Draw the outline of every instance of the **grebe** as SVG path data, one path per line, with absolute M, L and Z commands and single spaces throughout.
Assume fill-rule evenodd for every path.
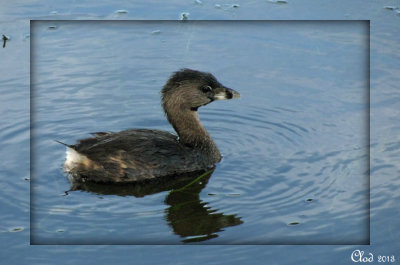
M 216 145 L 210 135 L 200 122 L 197 109 L 215 100 L 240 98 L 240 94 L 232 89 L 223 86 L 212 74 L 189 69 L 182 69 L 171 76 L 161 91 L 162 97 L 162 106 L 168 120 L 179 136 L 164 131 L 147 129 L 131 129 L 118 132 L 104 132 L 92 133 L 93 137 L 80 140 L 76 145 L 67 145 L 67 154 L 63 169 L 72 176 L 72 181 L 87 182 L 85 181 L 122 183 L 142 181 L 191 172 L 210 169 L 221 160 L 221 155 Z

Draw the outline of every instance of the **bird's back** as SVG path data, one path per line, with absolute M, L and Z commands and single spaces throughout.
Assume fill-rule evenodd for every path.
M 94 137 L 83 139 L 73 146 L 69 146 L 68 150 L 69 154 L 65 163 L 66 170 L 74 176 L 75 180 L 85 181 L 108 182 L 132 182 L 166 176 L 179 174 L 206 169 L 214 164 L 208 160 L 207 156 L 198 150 L 182 145 L 179 141 L 177 136 L 165 131 L 142 129 L 120 131 L 117 133 L 107 132 L 93 133 Z

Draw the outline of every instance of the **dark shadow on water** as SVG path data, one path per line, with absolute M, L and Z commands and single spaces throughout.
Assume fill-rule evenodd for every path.
M 212 171 L 201 175 L 195 179 L 190 183 L 182 188 L 172 190 L 165 199 L 165 203 L 171 206 L 165 210 L 168 223 L 176 234 L 184 238 L 181 242 L 188 243 L 205 241 L 219 236 L 215 233 L 222 231 L 226 227 L 234 226 L 244 223 L 241 219 L 235 215 L 226 215 L 222 213 L 217 213 L 218 209 L 213 209 L 200 199 L 199 194 L 203 188 L 207 185 L 209 179 L 212 174 Z
M 160 180 L 142 183 L 130 184 L 111 184 L 89 183 L 73 183 L 71 187 L 70 191 L 74 191 L 78 190 L 90 192 L 102 195 L 112 195 L 141 197 L 165 191 L 170 191 L 166 197 L 164 203 L 169 206 L 165 211 L 165 219 L 175 234 L 181 237 L 183 243 L 192 243 L 205 241 L 218 237 L 218 233 L 227 227 L 239 225 L 243 223 L 241 219 L 235 215 L 226 215 L 222 213 L 217 213 L 218 209 L 213 209 L 205 202 L 201 200 L 199 194 L 206 186 L 215 168 L 206 172 L 202 171 L 171 177 L 166 180 Z

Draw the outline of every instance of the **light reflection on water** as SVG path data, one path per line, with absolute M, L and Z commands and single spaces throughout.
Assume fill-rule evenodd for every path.
M 391 254 L 397 252 L 395 241 L 398 237 L 399 232 L 395 228 L 398 217 L 396 211 L 398 207 L 398 189 L 400 185 L 398 161 L 400 150 L 398 143 L 398 101 L 399 95 L 398 90 L 399 76 L 397 72 L 399 33 L 395 26 L 398 21 L 398 17 L 394 11 L 384 9 L 382 3 L 374 2 L 361 10 L 358 3 L 336 2 L 331 4 L 319 5 L 306 1 L 299 3 L 289 1 L 287 5 L 275 5 L 254 1 L 241 5 L 233 11 L 216 8 L 203 0 L 203 5 L 194 5 L 188 8 L 189 2 L 172 1 L 167 9 L 162 6 L 147 0 L 145 4 L 131 3 L 121 4 L 129 13 L 116 19 L 159 18 L 176 18 L 179 14 L 178 10 L 190 11 L 190 19 L 216 18 L 221 19 L 249 19 L 274 19 L 288 18 L 287 13 L 291 19 L 308 19 L 312 18 L 333 19 L 358 19 L 362 17 L 371 18 L 371 146 L 371 229 L 372 246 L 358 246 L 350 245 L 333 247 L 329 246 L 231 246 L 216 246 L 204 253 L 204 248 L 192 248 L 189 254 L 183 252 L 182 248 L 137 246 L 135 247 L 129 246 L 122 248 L 111 248 L 107 246 L 45 247 L 31 247 L 27 245 L 30 231 L 29 226 L 29 138 L 29 112 L 29 20 L 19 18 L 28 16 L 42 18 L 71 19 L 115 18 L 116 1 L 100 5 L 96 2 L 86 1 L 85 6 L 78 5 L 74 2 L 61 3 L 55 6 L 44 1 L 30 1 L 29 5 L 18 2 L 4 2 L 1 12 L 2 19 L 12 19 L 6 22 L 2 21 L 2 32 L 12 37 L 1 54 L 2 62 L 0 68 L 4 74 L 0 75 L 2 87 L 0 99 L 2 103 L 0 107 L 1 113 L 8 113 L 2 116 L 0 135 L 2 146 L 0 150 L 2 157 L 0 172 L 2 180 L 0 199 L 2 206 L 1 228 L 0 232 L 3 238 L 2 242 L 7 242 L 7 255 L 2 255 L 2 259 L 5 264 L 25 263 L 27 256 L 31 264 L 43 264 L 52 259 L 57 260 L 58 263 L 69 262 L 79 263 L 83 260 L 91 260 L 106 264 L 131 262 L 133 256 L 137 260 L 141 261 L 145 260 L 160 261 L 171 264 L 177 264 L 177 259 L 200 260 L 209 264 L 220 264 L 222 260 L 231 264 L 241 264 L 253 261 L 258 263 L 261 259 L 272 263 L 278 261 L 295 264 L 310 263 L 310 259 L 321 264 L 337 264 L 349 259 L 350 254 L 356 247 L 375 254 L 380 253 Z M 206 187 L 212 191 L 203 190 L 199 197 L 206 200 L 215 209 L 225 201 L 242 197 L 248 193 L 260 200 L 266 200 L 262 192 L 254 193 L 252 187 L 257 187 L 258 182 L 250 178 L 245 179 L 254 181 L 246 191 L 240 184 L 235 186 L 234 193 L 226 193 L 223 188 L 232 189 L 232 185 L 226 185 L 222 180 L 229 176 L 229 180 L 234 179 L 238 172 L 230 166 L 229 156 L 237 152 L 245 159 L 254 161 L 254 157 L 250 154 L 245 155 L 246 143 L 250 143 L 253 149 L 259 154 L 264 150 L 269 154 L 268 163 L 276 165 L 270 176 L 278 173 L 285 176 L 275 181 L 270 181 L 272 198 L 267 204 L 270 210 L 281 204 L 286 196 L 290 199 L 286 201 L 286 206 L 301 196 L 290 194 L 291 185 L 308 184 L 314 188 L 305 190 L 305 202 L 309 197 L 314 199 L 307 205 L 308 209 L 314 207 L 319 203 L 319 194 L 326 194 L 326 182 L 331 174 L 335 175 L 358 172 L 358 166 L 354 166 L 365 152 L 350 152 L 351 148 L 337 148 L 338 153 L 325 157 L 324 149 L 329 149 L 329 145 L 333 145 L 329 139 L 322 139 L 317 143 L 310 145 L 322 147 L 316 152 L 306 152 L 306 147 L 310 146 L 309 142 L 303 143 L 307 136 L 315 140 L 323 128 L 327 131 L 343 128 L 343 123 L 338 123 L 338 114 L 327 108 L 320 108 L 316 109 L 308 109 L 308 117 L 303 117 L 303 123 L 298 121 L 299 115 L 295 121 L 288 121 L 292 124 L 303 127 L 308 132 L 299 132 L 300 136 L 285 138 L 290 132 L 265 126 L 268 133 L 264 134 L 249 132 L 247 138 L 235 139 L 235 145 L 224 144 L 227 139 L 226 131 L 219 133 L 218 127 L 213 122 L 219 120 L 215 117 L 203 115 L 201 119 L 213 121 L 207 127 L 218 141 L 221 150 L 225 155 L 224 161 L 218 166 L 216 174 L 220 172 L 226 173 L 224 178 L 213 175 Z M 237 89 L 248 98 L 249 93 L 243 90 L 243 87 L 247 88 L 266 87 L 265 84 L 269 84 L 268 89 L 262 92 L 263 97 L 251 97 L 251 104 L 245 103 L 247 110 L 241 110 L 236 116 L 241 115 L 241 119 L 234 119 L 240 126 L 225 124 L 228 129 L 234 131 L 234 135 L 239 135 L 245 126 L 251 124 L 246 120 L 254 117 L 257 110 L 260 118 L 284 110 L 294 110 L 295 114 L 303 109 L 306 104 L 301 103 L 306 97 L 311 98 L 310 94 L 306 95 L 309 87 L 320 86 L 321 80 L 313 81 L 310 77 L 310 72 L 303 77 L 299 76 L 301 72 L 307 73 L 307 67 L 303 67 L 303 64 L 297 65 L 294 70 L 289 71 L 293 62 L 288 63 L 284 59 L 295 46 L 268 37 L 269 41 L 267 47 L 281 49 L 282 53 L 277 53 L 277 49 L 269 49 L 274 52 L 269 56 L 268 71 L 254 74 L 254 79 L 259 78 L 263 85 L 251 86 L 245 78 L 237 78 L 242 71 L 249 77 L 247 69 L 242 67 L 234 74 L 227 71 L 241 66 L 240 62 L 249 58 L 245 56 L 237 56 L 237 62 L 231 58 L 232 68 L 226 65 L 224 59 L 220 57 L 223 71 L 217 72 L 220 67 L 208 68 L 214 64 L 198 63 L 203 69 L 213 72 L 218 78 L 226 78 L 223 73 L 235 77 L 234 82 L 229 85 Z M 162 113 L 154 102 L 158 100 L 158 90 L 152 95 L 136 94 L 140 102 L 146 100 L 143 105 L 147 105 L 146 115 L 142 117 L 135 117 L 127 123 L 120 122 L 132 117 L 131 108 L 120 109 L 117 114 L 104 111 L 99 115 L 90 118 L 96 118 L 96 122 L 91 122 L 88 112 L 99 113 L 99 109 L 94 109 L 89 100 L 91 93 L 86 94 L 88 101 L 80 100 L 76 106 L 73 101 L 68 102 L 62 99 L 80 91 L 80 86 L 65 85 L 66 81 L 74 79 L 78 83 L 78 76 L 83 81 L 82 85 L 91 83 L 87 80 L 71 71 L 69 78 L 51 80 L 53 92 L 57 89 L 57 96 L 50 94 L 48 99 L 58 105 L 60 110 L 68 106 L 70 113 L 64 117 L 58 117 L 51 122 L 46 120 L 48 132 L 41 135 L 51 138 L 59 135 L 58 131 L 65 132 L 65 140 L 72 142 L 79 138 L 87 137 L 88 127 L 102 126 L 108 130 L 118 130 L 131 127 L 156 127 L 162 129 L 170 130 L 169 126 L 162 117 Z M 42 187 L 40 195 L 46 198 L 45 208 L 39 209 L 32 204 L 30 210 L 38 212 L 43 211 L 46 218 L 43 225 L 54 224 L 47 227 L 40 227 L 59 242 L 63 239 L 71 237 L 72 232 L 62 228 L 67 222 L 76 227 L 84 223 L 74 215 L 90 216 L 91 212 L 100 215 L 101 209 L 96 211 L 96 205 L 106 206 L 109 211 L 114 213 L 114 218 L 118 213 L 120 218 L 128 217 L 123 213 L 132 208 L 132 198 L 125 197 L 131 204 L 127 203 L 126 207 L 120 205 L 121 200 L 117 197 L 99 196 L 92 200 L 95 195 L 88 193 L 79 193 L 69 197 L 67 203 L 52 203 L 55 199 L 59 202 L 65 197 L 64 191 L 70 186 L 60 171 L 64 150 L 59 150 L 54 143 L 49 141 L 47 151 L 53 155 L 47 154 L 45 160 L 49 158 L 61 159 L 48 166 L 53 167 L 45 172 L 44 176 L 53 176 L 39 183 Z M 107 96 L 103 88 L 101 100 L 114 102 L 116 98 L 124 106 L 131 106 L 131 101 L 136 97 L 129 97 L 129 101 L 124 102 L 125 95 L 118 95 L 112 92 L 119 88 L 126 92 L 124 84 L 128 84 L 132 78 L 117 78 L 116 74 L 121 73 L 122 76 L 130 74 L 133 69 L 122 68 L 124 60 L 118 59 L 114 64 L 105 60 L 110 66 L 107 73 L 101 72 L 102 80 L 98 74 L 91 75 L 102 81 L 112 80 L 112 89 Z M 162 219 L 165 207 L 163 201 L 167 193 L 163 193 L 154 196 L 154 200 L 141 200 L 140 205 L 148 211 L 138 212 L 139 216 Z M 240 238 L 250 230 L 250 224 L 254 229 L 254 234 L 259 233 L 260 226 L 250 222 L 248 216 L 244 216 L 245 223 L 220 233 L 220 237 L 232 243 L 240 234 Z M 335 68 L 332 64 L 319 64 L 311 56 L 309 62 L 316 69 L 315 76 L 320 76 L 327 81 L 328 86 L 321 86 L 321 88 L 329 87 L 333 84 L 320 70 L 335 74 L 340 67 L 347 71 L 339 59 Z M 140 73 L 144 77 L 142 81 L 135 78 L 139 88 L 144 88 L 147 82 L 153 79 L 154 73 L 159 73 L 155 64 L 143 66 Z M 67 37 L 64 42 L 57 39 L 55 43 L 58 47 L 66 48 L 71 47 L 70 33 L 66 34 L 57 23 L 57 28 L 50 33 L 57 34 L 63 33 Z M 183 57 L 176 57 L 167 62 L 163 61 L 162 65 L 170 65 L 168 69 L 159 74 L 166 77 Z M 151 242 L 158 236 L 172 237 L 168 228 L 162 234 L 157 231 L 143 231 L 148 235 L 147 242 Z M 343 94 L 339 94 L 339 98 L 335 97 L 334 103 L 344 95 L 356 102 L 359 97 L 359 90 L 352 91 L 348 90 Z M 349 189 L 354 182 L 350 179 L 342 178 L 330 184 L 331 189 L 333 184 L 340 188 L 344 185 Z M 328 227 L 321 221 L 317 227 L 308 214 L 307 221 L 314 226 L 314 231 L 322 231 Z M 216 111 L 204 108 L 203 113 L 229 113 L 231 106 L 222 107 Z M 298 234 L 305 230 L 306 221 L 295 218 L 301 224 L 292 226 Z M 349 196 L 349 201 L 356 203 L 355 198 L 363 202 L 363 191 L 359 190 L 353 197 Z M 287 156 L 280 153 L 291 149 L 303 149 L 298 152 L 289 152 L 292 160 L 281 160 Z M 293 89 L 273 94 L 287 81 Z M 224 212 L 236 212 L 238 207 L 226 202 Z M 290 176 L 297 175 L 309 180 L 302 182 L 297 178 L 296 183 L 287 182 Z M 318 105 L 322 107 L 327 106 L 326 102 L 317 102 L 325 97 L 315 96 L 314 106 Z M 330 159 L 336 166 L 322 165 L 318 158 Z M 302 51 L 312 54 L 320 52 L 317 45 L 312 52 L 306 45 Z M 307 208 L 302 206 L 303 201 L 295 205 L 300 207 L 294 212 L 307 212 Z M 98 58 L 116 58 L 114 53 L 110 50 L 109 54 L 103 54 Z M 345 50 L 348 46 L 349 39 L 345 37 L 343 44 L 338 50 Z M 93 69 L 94 63 L 90 63 L 87 68 L 83 62 L 77 69 Z M 330 34 L 331 41 L 335 42 L 337 37 L 345 36 L 343 31 L 338 35 Z M 312 126 L 313 118 L 320 116 L 319 127 Z M 310 210 L 317 219 L 323 214 L 321 209 L 314 211 Z M 344 209 L 341 213 L 344 221 L 349 220 L 348 212 Z M 299 86 L 303 83 L 303 90 L 299 90 L 290 98 L 294 88 Z M 76 116 L 85 116 L 84 124 L 77 122 Z M 365 148 L 361 143 L 352 145 L 355 150 Z M 348 222 L 343 225 L 343 231 L 347 232 L 351 230 Z M 163 79 L 156 84 L 151 85 L 151 90 L 162 85 Z M 352 111 L 340 115 L 355 114 L 349 104 L 345 109 Z M 321 31 L 308 37 L 319 38 L 323 35 Z M 53 217 L 58 214 L 63 214 L 63 210 L 67 213 L 56 221 Z M 164 221 L 154 226 L 158 229 L 167 225 Z M 335 201 L 344 201 L 335 199 L 327 211 L 334 210 Z M 273 145 L 277 140 L 278 135 L 281 139 L 279 148 Z M 257 145 L 257 139 L 264 141 L 268 146 Z M 116 228 L 110 225 L 106 233 L 114 232 Z M 292 221 L 283 216 L 284 221 L 281 227 Z M 235 155 L 235 165 L 243 161 L 238 159 L 239 155 Z M 355 124 L 353 133 L 360 129 L 359 124 Z M 297 167 L 303 163 L 302 171 L 297 173 Z M 321 177 L 320 185 L 316 185 L 314 180 Z M 160 51 L 164 55 L 169 53 L 168 48 Z M 216 58 L 214 56 L 202 56 L 202 59 Z M 282 117 L 282 124 L 286 124 L 288 118 Z M 126 255 L 126 250 L 133 251 L 133 255 Z M 325 201 L 320 204 L 324 208 L 329 202 Z M 251 109 L 252 115 L 242 115 Z M 97 204 L 101 200 L 106 199 L 107 203 Z M 164 33 L 161 29 L 157 35 L 161 37 Z M 90 84 L 96 89 L 97 81 Z M 252 122 L 250 128 L 256 127 L 257 124 Z M 199 61 L 199 57 L 195 56 L 193 62 Z M 250 108 L 256 102 L 260 103 L 256 107 Z M 266 119 L 266 121 L 276 123 L 275 120 Z M 111 106 L 104 106 L 104 109 L 109 110 Z M 251 61 L 255 62 L 257 58 L 251 57 Z M 240 232 L 247 225 L 246 232 Z M 66 67 L 63 71 L 68 72 L 70 68 Z M 49 62 L 51 63 L 55 60 L 49 57 Z M 92 226 L 90 230 L 94 232 L 96 228 Z M 74 255 L 70 256 L 71 250 L 75 251 Z M 57 189 L 52 193 L 48 192 L 54 188 Z M 250 94 L 259 95 L 252 90 Z M 79 94 L 80 98 L 84 98 L 84 94 Z M 246 211 L 247 204 L 241 210 Z M 192 54 L 184 59 L 189 60 Z M 247 162 L 247 166 L 255 166 Z M 280 191 L 288 191 L 282 195 Z M 304 155 L 303 161 L 298 160 Z M 177 39 L 179 44 L 183 39 Z M 332 74 L 334 80 L 338 77 Z M 52 106 L 47 105 L 47 111 Z M 228 56 L 232 50 L 228 49 Z M 86 53 L 93 54 L 93 50 Z M 143 58 L 150 58 L 149 54 Z M 275 137 L 271 139 L 269 133 Z M 308 196 L 312 192 L 315 196 Z M 52 111 L 59 110 L 54 107 Z M 259 172 L 254 171 L 258 177 Z M 211 239 L 209 243 L 216 242 Z M 183 38 L 185 43 L 188 38 Z M 157 52 L 152 55 L 157 57 Z M 344 160 L 340 155 L 345 155 Z M 140 240 L 145 244 L 145 239 Z M 259 38 L 265 38 L 261 34 Z M 183 46 L 177 46 L 179 50 Z M 52 71 L 48 71 L 50 77 Z M 327 90 L 327 96 L 331 90 Z M 315 179 L 309 179 L 314 175 Z M 118 37 L 112 39 L 117 41 Z M 341 78 L 340 82 L 346 80 Z M 140 124 L 137 119 L 141 119 Z M 260 164 L 258 168 L 263 168 Z M 231 44 L 231 41 L 225 43 Z

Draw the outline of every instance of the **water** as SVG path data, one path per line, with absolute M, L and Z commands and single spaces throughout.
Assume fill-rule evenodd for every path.
M 231 263 L 256 262 L 260 260 L 280 260 L 286 263 L 307 262 L 310 255 L 325 264 L 348 261 L 353 250 L 358 248 L 384 255 L 399 255 L 392 243 L 398 235 L 396 224 L 399 181 L 398 106 L 398 54 L 395 48 L 399 41 L 391 22 L 399 20 L 395 13 L 375 4 L 371 41 L 371 141 L 369 147 L 368 60 L 368 23 L 359 21 L 337 22 L 210 21 L 194 22 L 190 19 L 201 13 L 201 18 L 208 18 L 218 11 L 224 17 L 239 18 L 257 6 L 254 2 L 234 8 L 224 4 L 218 9 L 203 2 L 176 13 L 174 20 L 183 12 L 189 12 L 189 21 L 133 21 L 40 21 L 31 23 L 30 38 L 28 22 L 19 20 L 2 24 L 10 38 L 3 50 L 2 81 L 2 113 L 9 113 L 3 119 L 0 137 L 3 141 L 1 178 L 2 196 L 2 244 L 11 245 L 10 251 L 0 253 L 6 264 L 20 263 L 29 255 L 29 263 L 42 264 L 51 257 L 75 263 L 89 258 L 97 263 L 126 262 L 128 257 L 121 254 L 126 250 L 134 250 L 136 260 L 176 263 L 175 255 L 188 260 L 199 260 L 214 263 L 221 259 Z M 241 100 L 215 102 L 199 110 L 200 118 L 225 156 L 211 176 L 197 181 L 183 192 L 171 192 L 170 188 L 148 187 L 140 192 L 108 190 L 73 191 L 61 168 L 66 150 L 53 139 L 71 143 L 95 131 L 115 131 L 131 128 L 151 128 L 172 131 L 159 104 L 159 91 L 170 74 L 182 67 L 210 71 L 224 84 L 240 92 Z M 233 244 L 266 246 L 215 246 L 205 251 L 200 245 L 184 255 L 179 247 L 135 246 L 79 246 L 76 256 L 66 255 L 72 249 L 65 246 L 26 246 L 30 244 L 49 245 L 79 244 L 96 245 Z M 56 13 L 49 11 L 50 17 L 95 12 L 101 17 L 131 19 L 133 7 L 119 6 L 106 14 L 104 6 L 92 12 L 80 8 L 68 10 L 66 5 Z M 302 9 L 298 4 L 289 2 L 281 5 L 265 3 L 268 8 L 285 12 Z M 29 133 L 29 59 L 29 44 L 31 40 L 31 139 Z M 25 12 L 30 15 L 44 14 L 35 7 L 26 6 Z M 294 244 L 336 245 L 307 247 L 273 246 Z M 356 6 L 350 6 L 346 12 L 355 12 Z M 369 196 L 369 167 L 372 188 Z M 29 143 L 32 147 L 29 165 Z
M 34 244 L 166 244 L 196 241 L 213 244 L 291 244 L 302 243 L 368 243 L 368 195 L 366 117 L 367 69 L 356 67 L 367 63 L 367 24 L 363 22 L 302 23 L 284 22 L 78 22 L 41 21 L 32 23 L 32 100 L 34 109 L 32 117 L 33 134 L 32 211 L 32 239 Z M 205 65 L 225 84 L 240 91 L 244 99 L 236 102 L 216 102 L 200 111 L 200 115 L 225 157 L 208 181 L 193 198 L 165 191 L 147 196 L 114 192 L 116 196 L 74 191 L 64 193 L 70 186 L 61 169 L 65 148 L 52 140 L 59 139 L 70 144 L 91 132 L 143 127 L 170 130 L 159 104 L 159 90 L 172 71 L 185 67 L 203 70 Z M 251 61 L 246 70 L 236 66 Z M 183 210 L 175 210 L 188 202 L 193 202 Z

